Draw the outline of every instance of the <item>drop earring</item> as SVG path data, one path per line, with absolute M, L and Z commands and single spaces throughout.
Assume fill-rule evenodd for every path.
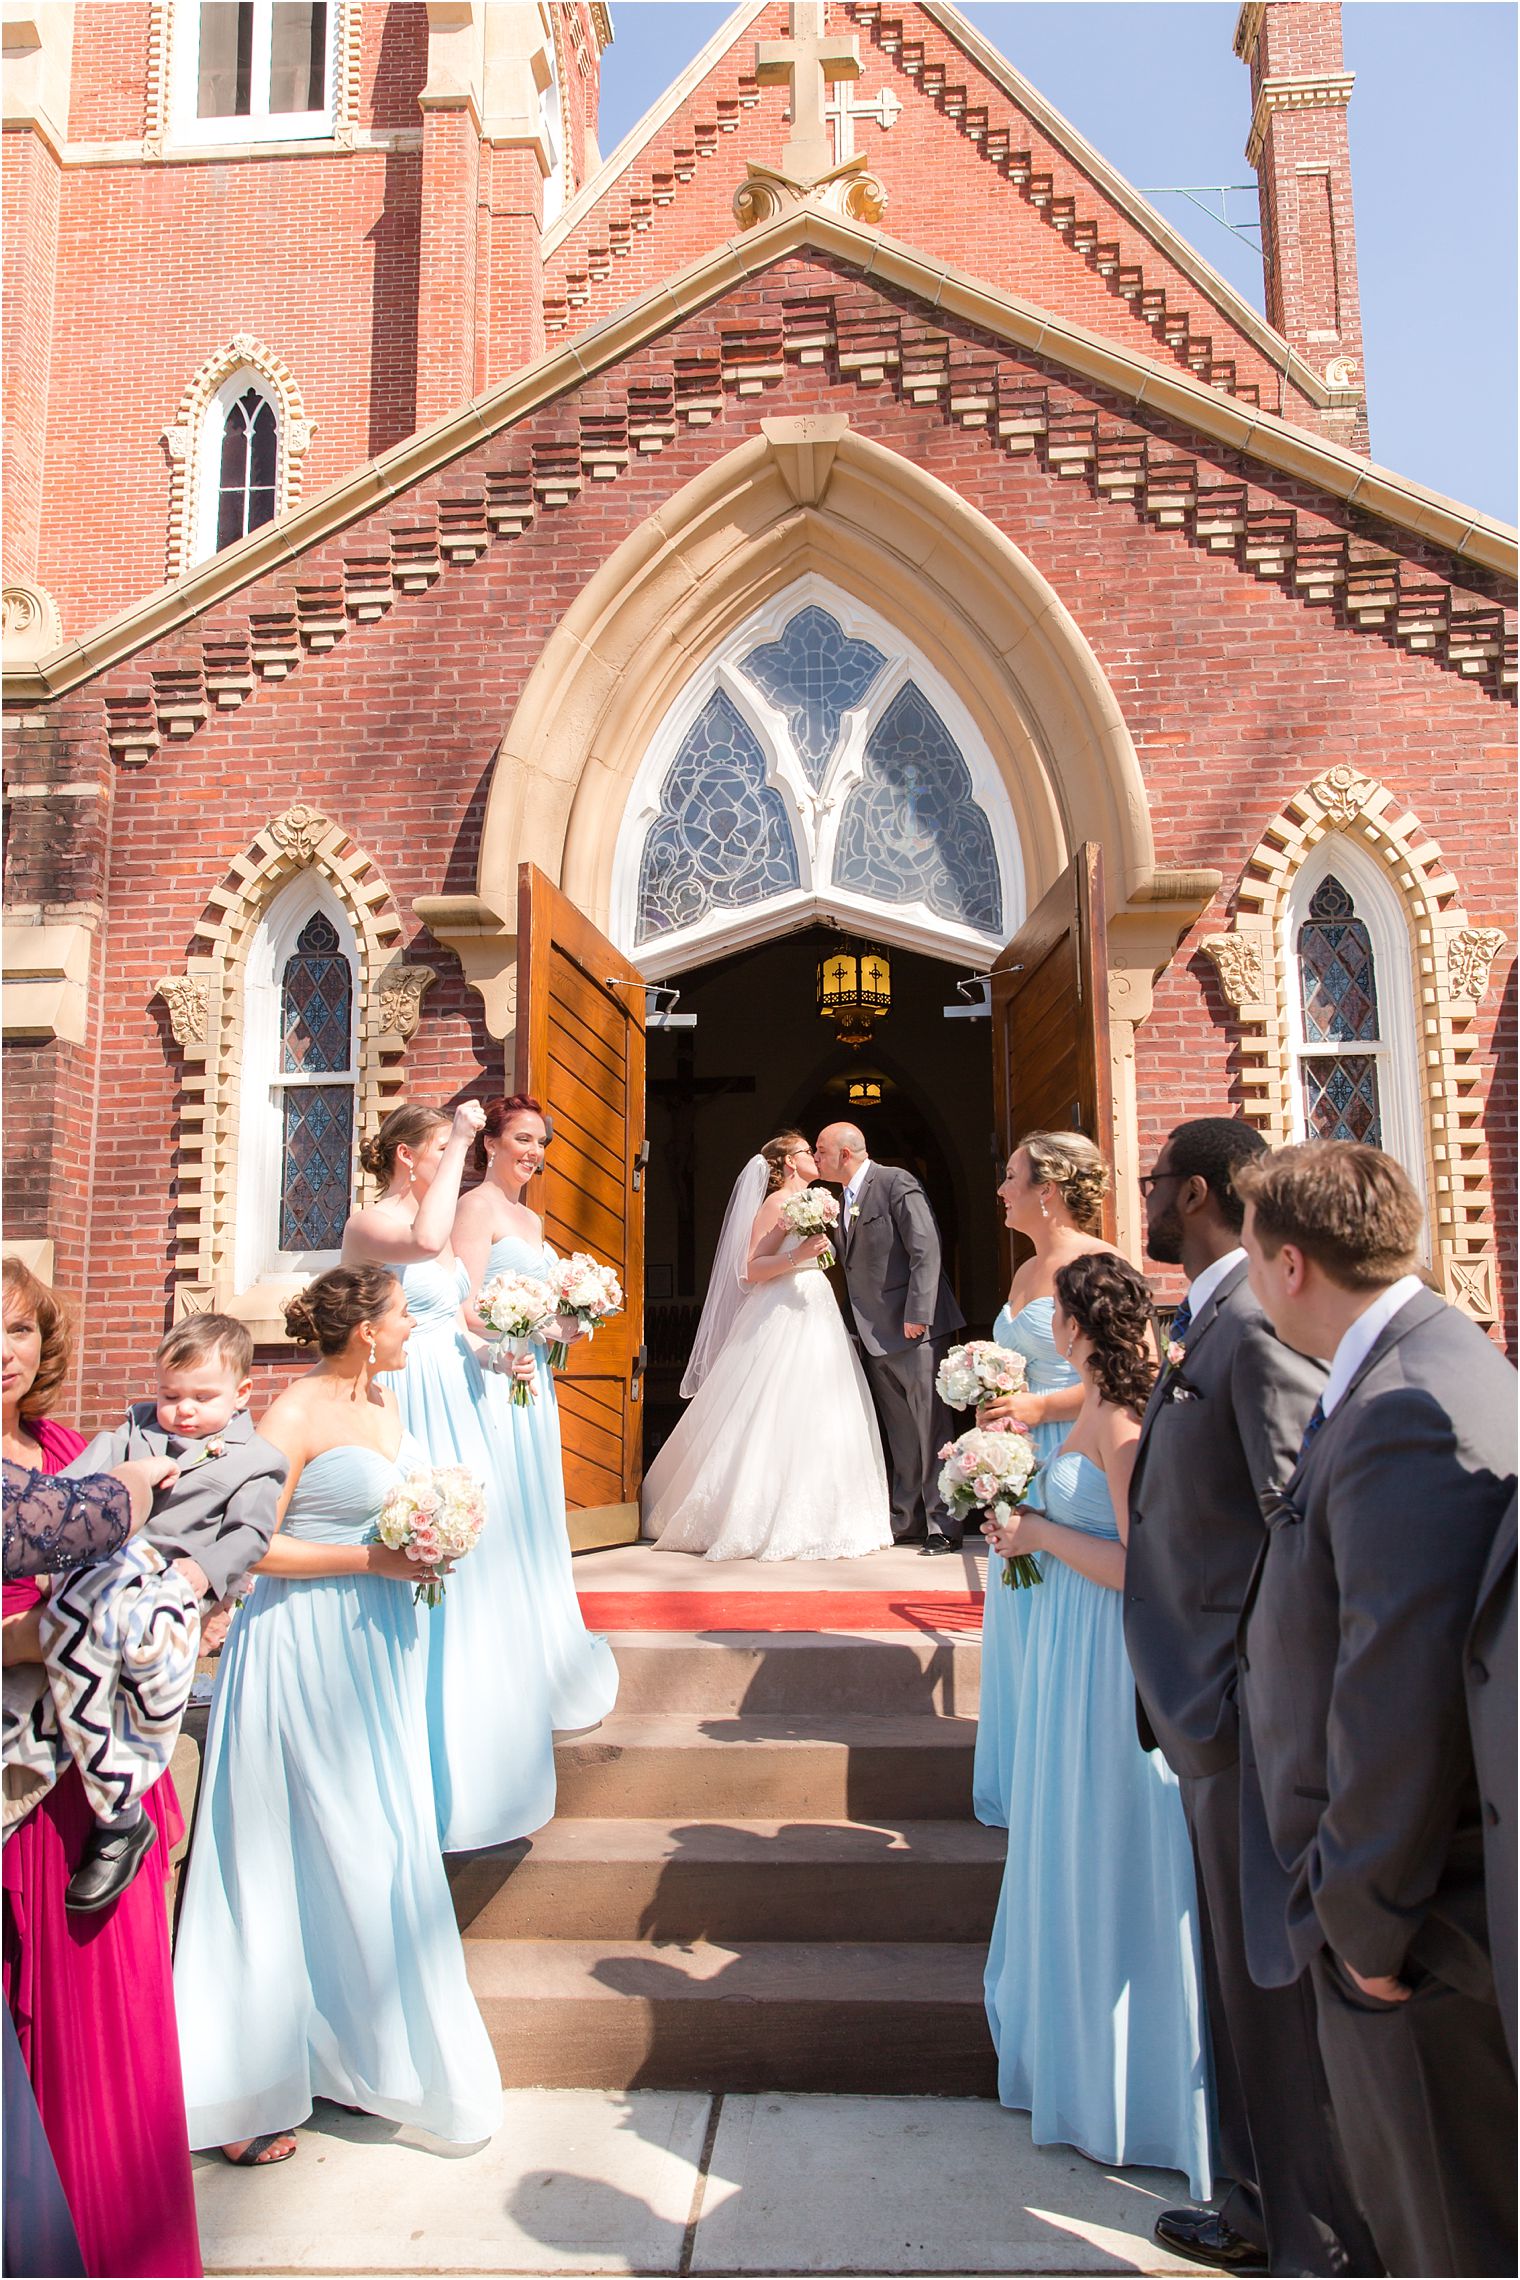
M 1050 1215 L 1048 1205 L 1043 1195 L 1040 1199 L 1040 1210 L 1042 1218 L 1048 1220 Z

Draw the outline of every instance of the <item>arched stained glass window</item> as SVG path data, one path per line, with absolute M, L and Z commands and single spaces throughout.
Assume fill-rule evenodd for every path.
M 682 742 L 662 788 L 659 812 L 648 832 L 642 855 L 637 902 L 637 939 L 642 942 L 670 930 L 695 924 L 713 909 L 737 909 L 798 887 L 801 868 L 781 793 L 766 784 L 765 757 L 759 740 L 721 689 L 709 699 Z
M 351 1202 L 355 1096 L 353 969 L 333 920 L 320 908 L 305 922 L 284 965 L 280 986 L 280 1074 L 276 1089 L 280 1105 L 281 1171 L 278 1248 L 282 1252 L 328 1251 L 338 1248 Z
M 881 651 L 868 642 L 847 636 L 836 619 L 817 604 L 808 604 L 791 618 L 778 639 L 755 648 L 743 661 L 744 675 L 787 716 L 794 744 L 813 788 L 819 789 L 836 748 L 843 713 L 862 702 L 888 661 Z
M 1367 925 L 1357 916 L 1353 897 L 1332 872 L 1315 889 L 1296 939 L 1301 1035 L 1299 1065 L 1305 1131 L 1314 1137 L 1384 1145 L 1380 1063 L 1387 1049 L 1380 1035 L 1377 983 L 1372 942 Z
M 992 933 L 1003 926 L 1002 888 L 990 824 L 974 797 L 970 771 L 945 725 L 911 679 L 890 703 L 866 742 L 864 779 L 848 794 L 841 820 L 833 874 L 837 885 L 889 904 L 922 902 L 942 918 Z
M 251 385 L 226 406 L 220 446 L 216 549 L 221 550 L 272 519 L 276 510 L 278 425 L 275 407 L 263 390 Z

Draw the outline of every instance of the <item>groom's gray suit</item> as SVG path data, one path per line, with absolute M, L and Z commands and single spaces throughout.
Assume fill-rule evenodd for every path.
M 841 1260 L 847 1299 L 846 1318 L 859 1346 L 886 1447 L 890 1480 L 891 1524 L 895 1540 L 922 1540 L 931 1526 L 943 1529 L 946 1514 L 937 1487 L 934 1377 L 936 1344 L 964 1325 L 963 1316 L 942 1274 L 940 1235 L 922 1185 L 906 1170 L 869 1163 L 842 1239 Z M 905 1321 L 929 1325 L 924 1336 L 911 1341 L 904 1332 Z
M 1130 1528 L 1124 1582 L 1125 1637 L 1136 1681 L 1141 1745 L 1160 1748 L 1180 1780 L 1200 1887 L 1203 1947 L 1215 2061 L 1221 2165 L 1235 2183 L 1219 2207 L 1228 2225 L 1269 2250 L 1272 2272 L 1301 2274 L 1370 2269 L 1371 2246 L 1337 2153 L 1308 1982 L 1264 1991 L 1252 1983 L 1245 1957 L 1240 1888 L 1239 1765 L 1235 1632 L 1270 1510 L 1290 1475 L 1326 1371 L 1280 1342 L 1250 1289 L 1243 1257 L 1227 1270 L 1191 1321 L 1181 1368 L 1162 1370 L 1145 1415 L 1129 1496 Z

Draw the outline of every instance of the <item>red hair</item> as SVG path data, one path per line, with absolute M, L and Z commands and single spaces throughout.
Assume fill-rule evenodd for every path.
M 483 1172 L 488 1168 L 489 1158 L 485 1143 L 487 1139 L 500 1140 L 512 1118 L 519 1113 L 534 1113 L 547 1124 L 547 1115 L 542 1105 L 534 1096 L 515 1092 L 512 1096 L 492 1098 L 484 1104 L 485 1123 L 473 1145 L 472 1160 L 477 1170 Z

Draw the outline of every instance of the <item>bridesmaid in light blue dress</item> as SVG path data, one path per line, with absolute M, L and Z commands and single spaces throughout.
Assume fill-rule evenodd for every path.
M 1138 1272 L 1117 1256 L 1097 1254 L 1058 1270 L 1052 1326 L 1057 1348 L 1079 1364 L 1084 1405 L 1064 1445 L 1049 1461 L 1026 1505 L 997 1539 L 1003 1552 L 1037 1552 L 1044 1580 L 1030 1591 L 1010 1790 L 1010 1846 L 986 1970 L 986 2001 L 1004 2105 L 1030 2112 L 1033 2142 L 1070 2144 L 1098 2161 L 1179 2169 L 1199 2201 L 1213 2190 L 1211 2086 L 1193 1862 L 1176 1778 L 1158 1753 L 1141 1750 L 1122 1621 L 1125 1503 L 1143 1405 L 1154 1374 L 1148 1290 Z M 1094 1319 L 1095 1302 L 1106 1311 L 1101 1333 Z
M 498 2066 L 471 1990 L 433 1817 L 415 1565 L 374 1540 L 376 1516 L 395 1482 L 425 1464 L 378 1372 L 401 1365 L 411 1324 L 396 1276 L 370 1266 L 328 1271 L 286 1309 L 293 1335 L 320 1348 L 323 1360 L 276 1399 L 260 1428 L 291 1461 L 280 1524 L 248 1600 L 234 1619 L 219 1670 L 175 1957 L 175 1979 L 191 2145 L 217 2146 L 244 2164 L 290 2157 L 293 2129 L 321 2096 L 464 2144 L 490 2137 L 502 2115 Z
M 978 1422 L 1007 1421 L 1026 1427 L 1041 1465 L 1056 1451 L 1082 1402 L 1079 1376 L 1054 1348 L 1050 1327 L 1055 1272 L 1064 1262 L 1106 1247 L 1098 1233 L 1109 1171 L 1097 1148 L 1080 1134 L 1035 1132 L 1026 1135 L 1009 1158 L 999 1191 L 1007 1225 L 1034 1244 L 1034 1256 L 1022 1262 L 994 1325 L 994 1339 L 1022 1354 L 1027 1364 L 1026 1391 L 982 1406 Z M 975 1816 L 988 1826 L 1007 1827 L 1017 1711 L 1032 1590 L 1008 1588 L 1003 1581 L 1004 1560 L 993 1550 L 988 1557 L 983 1623 L 980 1698 L 973 1778 Z
M 618 1692 L 618 1669 L 608 1641 L 586 1629 L 576 1591 L 568 1533 L 558 1403 L 546 1349 L 538 1345 L 531 1356 L 533 1400 L 525 1405 L 512 1402 L 510 1378 L 489 1372 L 485 1387 L 500 1436 L 512 1459 L 511 1491 L 529 1582 L 528 1608 L 538 1630 L 548 1681 L 553 1728 L 562 1734 L 592 1728 L 611 1712 Z M 458 1205 L 452 1239 L 470 1287 L 464 1318 L 472 1329 L 486 1331 L 472 1308 L 483 1284 L 501 1272 L 543 1276 L 555 1259 L 536 1216 L 520 1200 L 525 1187 L 542 1169 L 548 1130 L 540 1105 L 525 1095 L 487 1102 L 485 1127 L 475 1144 L 476 1161 L 487 1175 Z M 574 1336 L 574 1323 L 559 1325 Z
M 484 1123 L 480 1104 L 469 1102 L 450 1121 L 423 1107 L 392 1110 L 363 1152 L 364 1167 L 385 1184 L 381 1200 L 351 1218 L 345 1231 L 344 1260 L 377 1259 L 398 1269 L 415 1326 L 403 1371 L 390 1378 L 407 1429 L 434 1465 L 462 1464 L 483 1487 L 488 1520 L 479 1543 L 438 1607 L 426 1615 L 428 1719 L 439 1836 L 445 1852 L 470 1851 L 510 1841 L 542 1828 L 555 1813 L 555 1775 L 548 1677 L 535 1613 L 511 1450 L 498 1429 L 485 1378 L 460 1318 L 469 1278 L 448 1245 L 466 1153 Z

